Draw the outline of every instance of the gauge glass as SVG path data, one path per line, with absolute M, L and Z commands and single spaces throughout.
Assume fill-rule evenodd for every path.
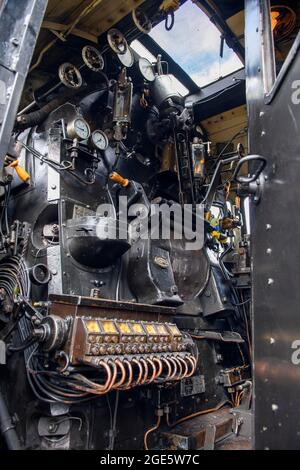
M 106 134 L 103 131 L 99 130 L 95 130 L 92 134 L 91 138 L 93 143 L 96 148 L 103 151 L 106 150 L 109 144 L 108 138 Z
M 80 118 L 76 118 L 74 122 L 74 129 L 76 134 L 80 139 L 85 140 L 89 138 L 90 134 L 90 129 L 88 124 L 84 119 Z
M 154 69 L 152 64 L 148 59 L 141 57 L 139 60 L 139 67 L 140 71 L 143 76 L 147 81 L 151 82 L 155 80 L 155 76 Z

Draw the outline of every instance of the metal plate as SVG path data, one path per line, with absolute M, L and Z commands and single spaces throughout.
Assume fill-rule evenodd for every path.
M 204 375 L 199 375 L 186 379 L 182 380 L 180 384 L 180 395 L 184 397 L 198 394 L 203 393 L 205 393 L 205 380 Z

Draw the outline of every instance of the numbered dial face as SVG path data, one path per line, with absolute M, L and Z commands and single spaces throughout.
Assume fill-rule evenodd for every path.
M 118 54 L 118 57 L 120 61 L 122 64 L 123 65 L 128 68 L 132 66 L 134 62 L 134 56 L 129 46 L 124 54 Z
M 139 60 L 139 68 L 142 75 L 147 81 L 151 82 L 155 80 L 155 77 L 154 68 L 150 61 L 148 59 L 144 58 L 141 57 Z
M 108 138 L 107 136 L 103 131 L 99 130 L 95 130 L 92 134 L 91 139 L 93 144 L 98 150 L 102 150 L 102 151 L 106 150 L 109 144 Z
M 86 140 L 89 138 L 90 134 L 90 129 L 88 123 L 82 118 L 76 118 L 74 121 L 67 126 L 67 132 L 69 137 L 72 138 L 77 138 L 81 140 Z
M 98 72 L 104 69 L 104 61 L 103 57 L 99 51 L 95 47 L 91 46 L 85 46 L 82 50 L 82 57 L 84 62 L 87 66 L 89 68 L 95 72 Z

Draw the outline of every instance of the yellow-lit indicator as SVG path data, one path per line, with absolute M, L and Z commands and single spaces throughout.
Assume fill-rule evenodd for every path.
M 176 325 L 170 324 L 172 325 L 168 325 L 169 330 L 170 330 L 172 335 L 175 336 L 181 336 L 181 334 Z
M 139 323 L 133 323 L 132 325 L 132 329 L 135 334 L 145 334 L 145 333 L 141 324 Z
M 95 320 L 87 320 L 85 323 L 87 330 L 90 333 L 99 333 L 101 332 L 100 327 L 97 321 Z
M 103 328 L 104 332 L 110 334 L 117 334 L 118 332 L 116 327 L 113 321 L 101 321 Z
M 120 330 L 122 334 L 132 334 L 132 332 L 128 323 L 124 322 L 118 322 L 118 325 Z
M 157 324 L 157 329 L 159 334 L 162 335 L 168 335 L 168 333 L 165 326 L 166 325 L 160 324 L 158 326 Z
M 149 335 L 156 335 L 157 333 L 155 326 L 156 325 L 150 324 L 146 324 L 145 326 L 146 330 Z

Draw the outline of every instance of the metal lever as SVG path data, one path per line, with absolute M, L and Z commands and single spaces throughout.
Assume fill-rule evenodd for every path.
M 264 169 L 265 169 L 267 162 L 266 158 L 259 155 L 249 155 L 245 157 L 244 157 L 239 160 L 233 175 L 233 180 L 241 184 L 248 184 L 253 182 L 257 180 Z M 259 166 L 253 174 L 249 176 L 240 176 L 239 174 L 244 164 L 249 162 L 260 162 Z

